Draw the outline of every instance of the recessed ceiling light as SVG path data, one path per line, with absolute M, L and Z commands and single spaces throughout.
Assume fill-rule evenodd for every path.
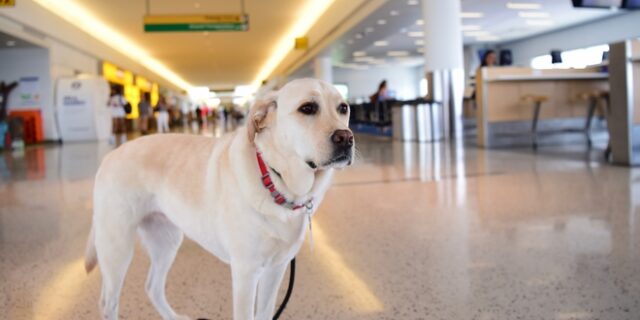
M 370 61 L 374 59 L 373 57 L 369 57 L 363 56 L 361 57 L 355 57 L 353 60 L 356 62 L 366 62 Z
M 424 25 L 424 20 L 420 19 L 416 20 L 416 25 Z
M 405 51 L 388 51 L 387 54 L 388 56 L 395 57 L 404 57 L 409 55 L 409 52 Z
M 6 46 L 7 46 L 11 47 L 16 45 L 16 41 L 12 40 L 10 40 L 6 42 Z
M 469 31 L 480 30 L 481 28 L 481 26 L 479 25 L 463 25 L 462 27 L 462 31 Z
M 351 54 L 355 57 L 361 57 L 366 56 L 366 52 L 364 51 L 356 51 Z
M 461 12 L 461 18 L 465 18 L 469 19 L 474 18 L 482 18 L 484 17 L 484 13 L 480 12 Z
M 540 3 L 531 3 L 511 2 L 507 2 L 506 7 L 510 9 L 519 10 L 537 10 L 543 7 Z
M 418 5 L 419 3 L 419 1 L 417 0 L 410 0 L 406 3 L 409 5 Z
M 363 38 L 363 34 L 361 33 L 357 33 L 356 35 L 355 33 L 355 38 L 357 39 L 361 39 Z
M 388 42 L 386 41 L 375 41 L 374 44 L 374 46 L 387 46 L 388 44 Z
M 379 19 L 377 22 L 378 25 L 385 25 L 387 21 L 383 19 Z
M 399 15 L 399 11 L 395 10 L 391 10 L 390 13 L 391 16 L 397 16 Z
M 554 24 L 554 21 L 550 20 L 534 20 L 528 19 L 530 20 L 526 20 L 526 24 L 532 26 L 550 26 Z
M 417 39 L 419 40 L 415 40 L 414 43 L 415 45 L 419 46 L 423 46 L 425 43 L 425 41 L 421 39 Z
M 490 35 L 491 36 L 482 36 L 476 37 L 476 40 L 481 41 L 491 42 L 495 41 L 499 41 L 500 39 L 499 37 Z
M 550 13 L 546 12 L 518 12 L 518 15 L 523 18 L 548 18 L 550 17 Z
M 490 34 L 490 32 L 481 30 L 477 30 L 475 31 L 468 31 L 464 32 L 464 35 L 467 36 L 489 36 Z
M 412 31 L 407 33 L 409 37 L 424 37 L 424 32 L 420 31 Z
M 365 30 L 366 33 L 372 33 L 374 30 L 374 28 L 372 27 L 367 27 Z

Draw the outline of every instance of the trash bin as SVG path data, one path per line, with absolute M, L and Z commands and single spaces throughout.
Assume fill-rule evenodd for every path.
M 438 141 L 442 139 L 444 135 L 443 128 L 442 105 L 435 102 L 431 102 L 427 103 L 421 103 L 416 106 L 416 114 L 417 140 L 420 142 L 427 142 Z
M 416 106 L 411 104 L 399 104 L 401 103 L 392 105 L 392 135 L 394 139 L 404 141 L 416 141 L 418 136 L 417 131 L 416 110 Z

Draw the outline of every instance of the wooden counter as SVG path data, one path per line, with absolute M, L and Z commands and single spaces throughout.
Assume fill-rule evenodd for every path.
M 587 102 L 579 98 L 580 94 L 601 90 L 609 90 L 608 74 L 599 72 L 599 68 L 583 69 L 566 69 L 538 70 L 529 68 L 497 67 L 479 69 L 476 78 L 477 93 L 476 97 L 477 111 L 478 145 L 485 147 L 496 145 L 494 137 L 496 133 L 503 132 L 506 127 L 512 128 L 514 132 L 519 131 L 526 135 L 533 117 L 533 107 L 531 103 L 523 102 L 522 97 L 528 95 L 538 95 L 547 97 L 548 101 L 543 103 L 540 114 L 540 121 L 573 119 L 576 124 L 585 119 L 587 111 Z

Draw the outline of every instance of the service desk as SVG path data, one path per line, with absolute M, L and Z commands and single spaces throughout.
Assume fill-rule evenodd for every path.
M 529 68 L 501 67 L 489 67 L 478 70 L 476 77 L 476 96 L 477 112 L 476 117 L 478 134 L 477 141 L 480 146 L 485 147 L 522 145 L 530 142 L 530 136 L 533 114 L 533 105 L 528 101 L 522 99 L 528 95 L 543 96 L 547 99 L 541 106 L 538 125 L 540 132 L 572 128 L 584 128 L 587 112 L 588 102 L 580 98 L 581 94 L 609 90 L 608 73 L 600 72 L 600 68 L 538 70 Z M 580 139 L 584 140 L 584 135 L 579 135 Z

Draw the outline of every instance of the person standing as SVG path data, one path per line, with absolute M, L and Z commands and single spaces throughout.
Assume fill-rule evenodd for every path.
M 139 115 L 139 125 L 142 136 L 148 133 L 148 128 L 149 116 L 151 112 L 151 106 L 149 100 L 149 96 L 147 92 L 141 95 L 141 100 L 138 105 Z
M 379 84 L 378 90 L 374 94 L 370 96 L 370 99 L 371 103 L 375 104 L 389 99 L 387 88 L 387 82 L 388 81 L 384 80 Z
M 157 129 L 158 133 L 162 133 L 169 132 L 169 107 L 164 96 L 161 96 L 157 105 L 156 108 L 158 110 Z
M 126 114 L 125 107 L 128 103 L 122 94 L 122 89 L 119 87 L 112 87 L 111 95 L 108 101 L 108 107 L 110 108 L 112 120 L 112 135 L 110 139 L 110 144 L 117 144 L 117 137 L 120 136 L 120 144 L 126 142 L 127 138 L 126 139 L 125 120 Z

